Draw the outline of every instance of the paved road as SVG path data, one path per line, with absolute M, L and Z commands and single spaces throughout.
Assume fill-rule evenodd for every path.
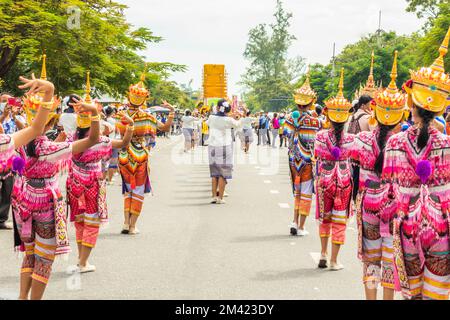
M 76 251 L 72 253 L 68 261 L 57 261 L 45 297 L 49 299 L 364 299 L 361 281 L 361 265 L 356 256 L 356 232 L 354 220 L 350 223 L 347 233 L 347 243 L 341 251 L 341 261 L 345 266 L 344 270 L 337 272 L 316 269 L 320 246 L 317 225 L 312 216 L 307 223 L 307 229 L 312 233 L 306 237 L 292 237 L 288 235 L 288 224 L 291 220 L 293 201 L 289 179 L 286 150 L 252 146 L 251 155 L 245 155 L 239 150 L 235 150 L 236 158 L 234 177 L 228 188 L 229 196 L 225 205 L 210 205 L 210 182 L 206 148 L 197 148 L 193 153 L 183 154 L 181 138 L 160 139 L 151 159 L 151 173 L 154 195 L 146 198 L 144 211 L 139 221 L 140 236 L 125 236 L 120 234 L 122 219 L 122 203 L 119 183 L 108 189 L 108 202 L 111 219 L 109 226 L 102 230 L 91 260 L 97 266 L 97 273 L 70 276 L 65 273 L 67 267 L 76 263 Z M 17 297 L 20 260 L 12 251 L 12 233 L 3 231 L 0 235 L 0 299 L 11 299 Z M 75 250 L 74 228 L 70 225 L 71 247 Z

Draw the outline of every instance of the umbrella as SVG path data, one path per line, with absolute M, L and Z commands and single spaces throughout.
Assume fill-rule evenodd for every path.
M 151 113 L 158 113 L 156 112 L 165 113 L 169 113 L 169 110 L 163 107 L 159 106 L 154 106 L 149 108 L 145 111 L 147 111 Z

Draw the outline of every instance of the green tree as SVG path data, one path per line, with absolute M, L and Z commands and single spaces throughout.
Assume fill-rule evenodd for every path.
M 337 93 L 338 89 L 339 75 L 339 71 L 342 67 L 345 69 L 344 94 L 349 100 L 353 99 L 355 91 L 361 86 L 366 84 L 370 71 L 371 57 L 372 49 L 374 52 L 374 76 L 375 80 L 378 85 L 382 84 L 386 86 L 390 81 L 390 73 L 392 66 L 394 53 L 397 49 L 399 53 L 398 64 L 398 76 L 397 81 L 399 86 L 409 78 L 409 70 L 417 67 L 417 59 L 415 51 L 415 44 L 419 38 L 416 34 L 409 36 L 399 36 L 392 32 L 378 34 L 374 34 L 361 38 L 358 42 L 346 46 L 340 54 L 335 58 L 335 76 L 331 77 L 332 71 L 332 63 L 325 66 L 318 64 L 311 66 L 311 85 L 318 94 L 318 103 L 323 104 L 323 102 Z M 303 83 L 304 77 L 295 85 L 298 87 Z M 381 46 L 377 45 L 381 42 Z
M 251 100 L 247 101 L 247 105 L 254 109 L 263 109 L 269 111 L 274 111 L 285 107 L 291 100 L 293 88 L 292 81 L 300 75 L 300 72 L 304 66 L 303 60 L 300 56 L 289 60 L 287 53 L 290 46 L 296 38 L 289 32 L 290 22 L 292 15 L 284 10 L 281 0 L 277 0 L 276 10 L 274 14 L 275 22 L 269 25 L 261 24 L 250 30 L 249 37 L 244 54 L 244 57 L 251 63 L 242 77 L 241 83 L 249 90 L 245 96 Z
M 17 94 L 17 75 L 33 72 L 39 74 L 41 53 L 45 50 L 47 57 L 49 79 L 55 83 L 58 94 L 63 95 L 73 92 L 81 93 L 85 80 L 86 71 L 90 69 L 92 85 L 95 89 L 92 96 L 98 96 L 104 93 L 117 97 L 124 95 L 130 83 L 137 82 L 144 67 L 144 59 L 136 53 L 146 48 L 148 44 L 162 41 L 161 37 L 155 36 L 148 28 L 133 28 L 126 20 L 122 11 L 127 7 L 115 1 L 99 0 L 67 0 L 63 1 L 47 0 L 36 1 L 26 0 L 2 0 L 0 7 L 0 76 L 4 81 L 4 89 Z M 169 63 L 153 63 L 148 66 L 149 79 L 164 75 L 172 71 L 183 71 L 186 67 Z M 70 27 L 67 22 L 71 16 L 67 9 L 74 6 L 80 9 L 79 26 Z
M 406 11 L 416 13 L 419 18 L 428 17 L 426 18 L 432 19 L 436 18 L 440 14 L 439 7 L 440 4 L 449 4 L 448 0 L 406 0 L 408 4 Z
M 421 39 L 418 46 L 419 50 L 419 57 L 421 65 L 428 66 L 432 64 L 435 59 L 439 56 L 438 50 L 450 26 L 450 3 L 448 2 L 440 5 L 439 13 L 437 17 L 430 22 L 430 26 L 425 35 Z M 450 55 L 446 54 L 445 61 L 446 70 L 449 71 L 450 69 Z
M 165 80 L 161 80 L 157 82 L 150 89 L 152 98 L 149 100 L 150 105 L 157 105 L 161 104 L 162 100 L 166 100 L 180 108 L 185 108 L 194 109 L 194 102 L 189 95 L 185 92 L 178 86 L 176 82 L 172 81 Z

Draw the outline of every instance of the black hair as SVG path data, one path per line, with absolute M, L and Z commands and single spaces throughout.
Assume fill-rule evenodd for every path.
M 76 133 L 76 137 L 79 141 L 80 140 L 85 138 L 88 131 L 89 131 L 90 127 L 86 128 L 81 128 L 77 127 Z
M 190 110 L 186 110 L 185 112 L 185 116 L 190 116 L 192 114 Z
M 104 110 L 105 114 L 108 116 L 110 116 L 114 111 L 114 110 L 111 106 L 107 106 Z
M 251 112 L 249 110 L 246 114 L 247 117 L 251 115 Z
M 217 107 L 218 105 L 218 108 L 222 107 L 225 103 L 226 102 L 228 102 L 224 99 L 220 99 L 218 102 Z M 226 114 L 230 112 L 231 111 L 231 107 L 229 104 L 226 108 L 225 106 L 224 114 Z
M 332 127 L 333 127 L 336 140 L 336 146 L 339 147 L 341 142 L 342 134 L 344 127 L 345 123 L 339 123 L 332 121 L 331 120 Z
M 353 111 L 355 112 L 359 110 L 361 106 L 365 105 L 365 104 L 369 103 L 374 99 L 368 95 L 362 95 L 359 99 L 357 103 L 353 106 Z
M 378 124 L 380 129 L 379 134 L 377 140 L 378 147 L 380 152 L 375 162 L 374 168 L 375 174 L 376 172 L 379 177 L 381 175 L 383 167 L 384 161 L 384 150 L 386 145 L 388 133 L 396 127 L 396 125 L 384 125 L 380 123 Z
M 322 106 L 321 106 L 317 104 L 315 107 L 315 110 L 318 116 L 320 116 L 322 114 L 323 110 Z
M 76 94 L 71 94 L 70 96 L 69 94 L 69 98 L 66 103 L 66 104 L 69 108 L 73 108 L 72 107 L 70 104 L 75 102 L 75 100 L 79 100 L 79 101 L 83 99 L 78 95 Z
M 32 141 L 28 143 L 25 150 L 28 157 L 34 158 L 37 157 L 36 152 L 35 140 L 32 140 Z
M 418 115 L 422 120 L 422 127 L 419 134 L 417 142 L 418 148 L 422 149 L 427 145 L 429 138 L 429 134 L 428 130 L 431 123 L 434 119 L 436 117 L 436 113 L 420 108 L 416 107 L 418 110 Z
M 278 114 L 276 113 L 274 113 L 274 118 L 278 117 Z

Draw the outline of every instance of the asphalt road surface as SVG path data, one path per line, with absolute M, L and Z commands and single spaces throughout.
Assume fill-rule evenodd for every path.
M 287 148 L 278 149 L 252 144 L 250 155 L 244 155 L 237 142 L 234 175 L 227 188 L 229 195 L 224 205 L 210 204 L 210 181 L 206 147 L 199 147 L 193 152 L 183 154 L 181 137 L 161 138 L 151 156 L 151 178 L 154 194 L 146 198 L 143 212 L 138 222 L 141 234 L 134 236 L 120 234 L 123 219 L 121 189 L 118 176 L 114 185 L 108 188 L 109 225 L 103 228 L 90 260 L 97 268 L 96 273 L 68 275 L 66 269 L 77 261 L 74 227 L 70 224 L 69 231 L 73 251 L 67 261 L 60 259 L 55 262 L 52 275 L 44 298 L 53 299 L 365 299 L 361 280 L 363 267 L 357 258 L 356 225 L 354 219 L 348 223 L 346 243 L 341 250 L 340 261 L 346 268 L 336 272 L 317 268 L 320 246 L 317 224 L 312 213 L 306 224 L 311 235 L 304 237 L 290 237 L 288 225 L 292 218 L 293 205 L 287 159 Z M 0 231 L 0 299 L 14 299 L 18 297 L 20 259 L 12 249 L 13 239 L 11 231 Z

